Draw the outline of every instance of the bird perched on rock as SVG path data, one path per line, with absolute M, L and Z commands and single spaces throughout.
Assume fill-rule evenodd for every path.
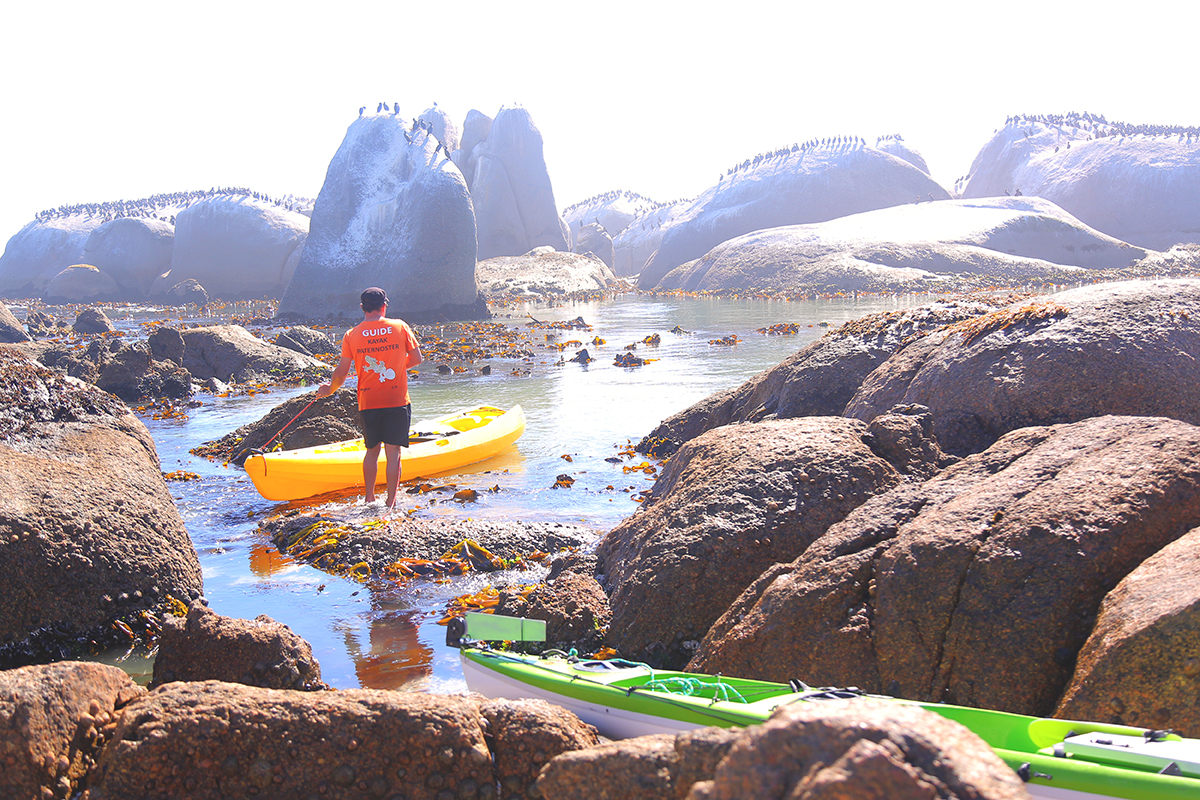
M 363 107 L 360 107 L 358 114 L 360 117 L 364 114 L 366 106 Z
M 382 102 L 378 104 L 377 109 L 377 113 L 381 112 L 383 107 L 383 103 Z

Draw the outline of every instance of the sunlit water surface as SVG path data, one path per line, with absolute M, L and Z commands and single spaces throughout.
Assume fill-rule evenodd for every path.
M 564 331 L 558 340 L 604 338 L 606 345 L 588 347 L 596 361 L 555 365 L 561 354 L 553 350 L 539 351 L 531 362 L 494 360 L 490 376 L 479 374 L 480 362 L 467 372 L 441 376 L 430 365 L 410 383 L 415 420 L 429 418 L 472 405 L 523 406 L 528 419 L 524 436 L 506 453 L 442 482 L 479 489 L 500 486 L 500 492 L 480 492 L 477 503 L 464 504 L 401 493 L 400 506 L 420 514 L 575 523 L 605 532 L 635 511 L 637 493 L 650 487 L 652 478 L 606 461 L 646 435 L 664 418 L 715 392 L 734 387 L 843 322 L 871 313 L 914 305 L 928 298 L 867 298 L 807 301 L 723 300 L 622 296 L 615 299 L 503 311 L 512 325 L 527 323 L 526 311 L 542 321 L 585 319 L 591 331 Z M 265 613 L 310 641 L 326 682 L 338 688 L 369 687 L 429 691 L 459 691 L 465 688 L 455 652 L 444 645 L 445 628 L 437 624 L 451 598 L 492 585 L 533 582 L 538 573 L 496 573 L 405 585 L 359 584 L 282 556 L 257 523 L 280 505 L 262 499 L 243 470 L 190 455 L 189 450 L 263 416 L 273 406 L 312 387 L 221 399 L 205 395 L 185 420 L 145 420 L 155 440 L 164 471 L 184 470 L 199 473 L 201 479 L 169 484 L 199 555 L 208 604 L 220 614 L 249 619 Z M 658 333 L 660 346 L 638 345 L 637 354 L 655 360 L 635 369 L 613 366 L 613 359 L 626 345 Z M 755 331 L 781 322 L 801 325 L 798 335 L 773 337 Z M 552 489 L 560 473 L 576 479 L 571 489 Z M 740 340 L 733 346 L 709 344 L 732 333 Z M 122 662 L 134 674 L 146 669 L 145 662 Z M 669 333 L 678 325 L 687 335 Z M 569 359 L 577 348 L 562 351 Z

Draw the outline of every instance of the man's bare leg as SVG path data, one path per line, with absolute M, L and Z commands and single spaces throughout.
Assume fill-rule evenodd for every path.
M 375 489 L 377 473 L 377 465 L 380 446 L 376 445 L 375 447 L 366 449 L 363 460 L 363 470 L 365 490 L 365 503 L 373 503 L 375 500 Z
M 387 508 L 394 508 L 396 499 L 401 470 L 400 457 L 400 446 L 384 443 L 384 448 L 386 463 L 387 498 L 386 503 Z

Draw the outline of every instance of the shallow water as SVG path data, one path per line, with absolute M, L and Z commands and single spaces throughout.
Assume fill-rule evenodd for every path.
M 649 433 L 662 419 L 715 392 L 731 387 L 782 360 L 840 323 L 874 312 L 919 304 L 929 298 L 857 298 L 799 301 L 652 298 L 630 294 L 608 300 L 501 310 L 496 320 L 521 326 L 529 313 L 543 321 L 585 319 L 592 331 L 562 331 L 555 341 L 606 339 L 605 346 L 587 345 L 595 362 L 558 364 L 558 350 L 539 351 L 530 362 L 492 360 L 492 375 L 479 375 L 480 361 L 470 372 L 440 376 L 431 365 L 410 383 L 415 419 L 421 420 L 476 404 L 522 405 L 528 418 L 525 435 L 505 454 L 440 482 L 481 489 L 499 486 L 500 492 L 480 492 L 477 503 L 459 504 L 442 495 L 400 495 L 398 514 L 414 508 L 418 514 L 576 523 L 604 532 L 635 511 L 637 493 L 651 487 L 653 478 L 605 461 Z M 243 470 L 189 455 L 189 450 L 263 416 L 273 406 L 309 389 L 290 388 L 252 396 L 215 398 L 204 394 L 186 419 L 145 420 L 156 442 L 164 473 L 182 469 L 200 474 L 200 479 L 169 484 L 199 554 L 209 606 L 221 614 L 249 619 L 265 613 L 310 641 L 326 682 L 340 688 L 369 687 L 429 691 L 464 690 L 456 653 L 444 645 L 445 628 L 436 624 L 451 598 L 491 585 L 535 582 L 541 572 L 506 572 L 397 586 L 359 583 L 295 562 L 279 553 L 257 523 L 280 505 L 261 499 Z M 614 367 L 613 359 L 626 345 L 656 333 L 662 338 L 659 346 L 638 345 L 637 355 L 657 359 L 637 368 Z M 343 501 L 335 512 L 380 516 L 384 509 L 364 508 L 360 499 Z M 789 336 L 763 335 L 755 330 L 779 323 L 799 323 L 800 333 Z M 133 674 L 143 673 L 149 667 L 136 657 L 119 662 Z M 556 477 L 565 473 L 576 479 L 570 489 L 553 489 Z M 740 340 L 733 346 L 709 344 L 732 333 Z M 560 354 L 570 358 L 578 348 L 568 347 Z M 677 325 L 690 333 L 670 334 Z

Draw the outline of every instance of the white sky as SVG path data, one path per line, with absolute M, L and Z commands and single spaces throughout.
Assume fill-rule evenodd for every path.
M 1088 111 L 1128 122 L 1200 125 L 1195 39 L 1200 4 L 1176 0 L 1100 1 L 911 2 L 862 0 L 699 2 L 568 2 L 272 1 L 42 2 L 6 3 L 0 17 L 6 40 L 0 50 L 0 244 L 44 208 L 219 186 L 242 186 L 272 194 L 318 195 L 328 163 L 360 107 L 400 101 L 402 115 L 411 118 L 436 102 L 460 124 L 471 107 L 493 116 L 502 105 L 523 104 L 541 130 L 558 208 L 611 189 L 630 189 L 659 201 L 694 196 L 732 165 L 763 151 L 818 136 L 900 134 L 926 157 L 935 178 L 947 187 L 967 170 L 975 154 L 1009 114 Z

